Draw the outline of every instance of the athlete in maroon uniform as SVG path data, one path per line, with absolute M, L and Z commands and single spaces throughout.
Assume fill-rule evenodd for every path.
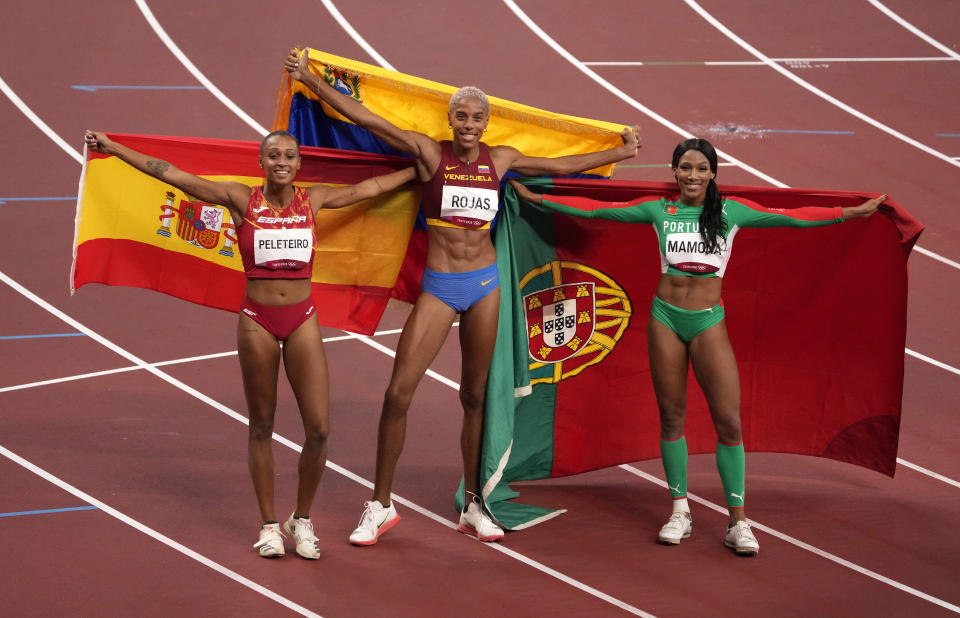
M 479 491 L 479 469 L 485 386 L 496 337 L 500 295 L 495 276 L 495 250 L 487 227 L 498 201 L 498 179 L 510 169 L 525 175 L 559 175 L 581 172 L 635 156 L 639 145 L 635 133 L 625 129 L 622 146 L 599 152 L 555 158 L 528 157 L 508 145 L 487 147 L 480 140 L 489 120 L 489 104 L 485 94 L 477 88 L 462 88 L 451 97 L 448 115 L 453 141 L 441 143 L 422 133 L 402 130 L 365 108 L 361 103 L 342 95 L 306 69 L 307 55 L 292 49 L 284 65 L 289 73 L 341 114 L 393 147 L 414 156 L 418 179 L 425 184 L 424 207 L 429 217 L 427 267 L 422 290 L 400 336 L 392 377 L 385 396 L 379 426 L 375 485 L 372 499 L 366 503 L 359 525 L 349 538 L 356 545 L 371 545 L 400 519 L 390 498 L 394 474 L 404 441 L 407 410 L 420 380 L 443 344 L 459 310 L 462 369 L 459 394 L 464 413 L 461 440 L 466 504 L 457 529 L 485 541 L 499 541 L 504 533 L 487 512 Z
M 281 557 L 284 553 L 281 529 L 274 508 L 274 470 L 272 443 L 280 357 L 297 400 L 304 427 L 305 439 L 298 467 L 299 477 L 296 509 L 282 527 L 295 538 L 298 555 L 314 560 L 320 556 L 309 513 L 326 460 L 329 419 L 328 375 L 320 327 L 314 316 L 310 277 L 314 251 L 313 219 L 320 208 L 339 208 L 396 188 L 415 177 L 412 168 L 369 179 L 355 185 L 334 188 L 318 185 L 305 189 L 293 184 L 301 163 L 298 141 L 288 132 L 274 132 L 265 137 L 260 148 L 260 164 L 265 173 L 264 186 L 252 188 L 238 182 L 214 182 L 194 175 L 116 143 L 101 133 L 86 131 L 85 140 L 89 149 L 114 156 L 138 169 L 206 202 L 226 206 L 237 225 L 238 242 L 247 278 L 246 293 L 237 328 L 238 353 L 249 414 L 249 466 L 262 521 L 259 540 L 254 546 L 263 557 Z

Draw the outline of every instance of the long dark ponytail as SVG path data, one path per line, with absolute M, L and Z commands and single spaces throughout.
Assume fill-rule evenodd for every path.
M 705 245 L 705 252 L 710 253 L 718 253 L 724 248 L 720 246 L 720 241 L 726 231 L 722 216 L 722 198 L 715 180 L 711 177 L 707 187 L 703 210 L 699 219 L 700 233 Z M 691 138 L 679 143 L 674 150 L 672 160 L 672 168 L 676 169 L 683 154 L 690 150 L 695 150 L 703 154 L 707 159 L 712 173 L 716 175 L 718 168 L 718 160 L 715 148 L 706 140 L 698 138 Z

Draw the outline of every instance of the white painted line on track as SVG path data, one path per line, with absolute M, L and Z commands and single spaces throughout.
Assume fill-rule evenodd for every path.
M 659 123 L 686 138 L 690 138 L 695 136 L 642 104 L 599 75 L 561 46 L 532 20 L 527 15 L 513 0 L 503 0 L 504 4 L 533 32 L 557 53 L 582 72 L 627 104 L 653 119 Z M 786 187 L 783 183 L 717 149 L 718 155 L 732 162 L 757 177 L 775 186 Z
M 178 381 L 159 370 L 149 365 L 118 346 L 116 346 L 101 336 L 82 327 L 77 329 L 82 332 L 86 332 L 93 338 L 102 344 L 129 359 L 134 360 L 138 365 L 177 387 L 194 396 L 231 417 L 246 424 L 247 420 L 241 415 L 206 396 L 185 384 Z M 70 318 L 38 297 L 35 296 L 24 288 L 5 275 L 4 273 L 0 272 L 0 281 L 3 281 L 21 293 L 25 295 L 29 295 L 28 298 L 32 297 L 31 300 L 36 299 L 35 302 L 56 315 L 76 328 L 82 325 Z M 571 580 L 567 582 L 577 586 L 578 588 L 587 592 L 597 597 L 612 603 L 637 615 L 649 616 L 650 615 L 638 609 L 621 602 L 605 594 L 575 580 Z M 507 550 L 503 547 L 487 545 L 494 549 L 500 551 L 536 568 L 542 572 L 552 576 L 560 578 L 566 581 L 565 576 L 541 564 L 511 550 Z M 677 132 L 685 135 L 692 136 L 691 134 L 688 134 L 679 127 L 673 124 L 634 101 L 634 103 L 634 107 L 653 117 L 666 126 L 668 126 Z M 727 155 L 722 155 L 731 161 L 739 165 L 748 171 L 761 178 L 763 178 L 772 184 L 780 186 L 786 186 L 758 171 L 738 161 L 734 158 Z M 563 51 L 567 55 L 569 60 L 584 72 L 598 80 L 603 80 L 591 70 L 584 66 L 564 50 Z M 510 0 L 504 0 L 513 11 L 519 15 L 523 15 L 522 19 L 526 21 L 532 29 L 540 30 L 533 23 L 529 21 L 520 9 Z M 329 467 L 355 480 L 362 478 L 349 472 L 332 462 L 327 462 Z M 286 439 L 274 433 L 274 439 L 285 445 L 298 451 L 300 447 Z M 225 96 L 222 100 L 228 108 L 239 116 L 243 117 L 247 115 L 238 108 L 234 109 L 236 106 L 231 103 L 227 104 L 228 100 Z M 609 83 L 609 88 L 611 92 L 620 93 L 617 95 L 626 100 L 633 101 L 633 100 L 613 86 Z M 152 19 L 155 24 L 156 21 L 144 3 L 140 11 L 143 11 L 145 16 L 149 15 L 148 22 Z M 431 518 L 440 521 L 447 522 L 443 525 L 453 526 L 452 522 L 447 521 L 437 515 L 431 515 Z M 397 497 L 398 501 L 409 506 L 413 504 L 398 496 Z M 369 339 L 364 343 L 372 344 L 376 344 L 372 347 L 381 347 L 367 337 L 360 340 Z M 361 484 L 368 487 L 372 487 L 372 484 L 363 478 Z M 261 127 L 254 127 L 262 134 L 266 134 L 266 130 Z M 175 46 L 168 36 L 164 42 L 169 41 L 168 48 L 171 44 L 175 49 Z M 390 350 L 390 356 L 396 355 L 394 351 Z M 143 0 L 136 0 L 139 7 Z M 430 512 L 425 510 L 414 509 L 420 512 Z M 155 28 L 159 35 L 162 31 L 162 28 L 158 30 Z M 455 384 L 452 380 L 443 379 L 448 382 Z M 555 49 L 563 49 L 556 45 Z M 182 54 L 177 47 L 177 53 Z M 79 160 L 82 164 L 82 155 Z M 542 36 L 547 36 L 544 32 Z M 159 28 L 159 22 L 156 27 Z M 163 32 L 164 37 L 167 36 Z M 185 55 L 183 60 L 186 60 Z M 217 93 L 220 90 L 215 90 Z M 361 335 L 356 338 L 361 338 Z M 203 79 L 207 81 L 205 77 Z M 381 346 L 385 348 L 387 346 Z
M 903 27 L 940 51 L 948 55 L 954 60 L 960 60 L 960 53 L 939 42 L 923 32 L 908 22 L 893 11 L 877 0 L 868 0 L 869 3 Z
M 135 355 L 90 329 L 42 299 L 8 276 L 0 270 L 0 282 L 5 283 L 31 301 L 80 332 L 87 334 L 90 338 L 177 388 L 196 398 L 237 421 L 247 425 L 249 420 L 237 412 L 140 359 Z M 651 615 L 594 588 L 571 578 L 531 558 L 493 544 L 484 544 L 489 547 L 515 559 L 526 565 L 576 588 L 579 590 L 633 614 L 647 617 Z M 392 498 L 433 520 L 455 529 L 454 523 L 393 493 Z M 374 485 L 369 481 L 328 460 L 327 467 L 371 489 Z M 303 447 L 276 433 L 271 434 L 275 441 L 299 453 Z M 363 336 L 356 336 L 356 338 L 365 339 L 376 348 L 393 351 Z M 447 384 L 456 384 L 437 373 L 436 378 Z
M 702 18 L 736 44 L 771 68 L 799 86 L 868 124 L 907 144 L 956 167 L 960 167 L 959 163 L 947 155 L 916 140 L 880 122 L 825 92 L 781 66 L 745 41 L 699 5 L 695 0 L 684 0 L 689 7 L 699 14 Z
M 917 252 L 946 264 L 956 269 L 960 270 L 960 263 L 923 248 L 915 245 L 913 250 Z M 960 158 L 958 158 L 958 162 L 960 162 Z
M 908 355 L 918 359 L 955 374 L 960 375 L 960 369 L 954 367 L 945 363 L 936 360 L 907 348 L 904 350 Z
M 878 62 L 924 62 L 955 61 L 953 57 L 937 56 L 933 57 L 850 57 L 770 58 L 772 62 L 791 64 L 833 63 Z M 667 61 L 586 61 L 582 63 L 587 66 L 767 66 L 766 62 L 755 60 L 753 61 Z
M 39 129 L 52 141 L 71 157 L 79 163 L 83 163 L 82 155 L 67 143 L 57 134 L 24 103 L 20 98 L 7 84 L 1 77 L 0 80 L 0 89 L 17 108 Z
M 258 123 L 231 100 L 204 75 L 186 56 L 158 22 L 145 0 L 134 0 L 137 6 L 152 29 L 178 61 L 212 94 L 262 137 L 270 133 L 263 126 Z
M 749 522 L 751 526 L 783 541 L 885 584 L 929 602 L 945 608 L 956 613 L 960 613 L 960 607 L 906 585 L 816 547 L 750 519 Z M 620 468 L 666 489 L 667 485 L 665 481 L 625 463 Z M 724 515 L 728 515 L 728 510 L 724 507 L 688 492 L 687 497 L 691 500 L 708 508 Z
M 557 53 L 600 85 L 632 107 L 640 111 L 665 127 L 685 138 L 695 137 L 694 135 L 643 105 L 606 80 L 561 46 L 521 10 L 513 0 L 502 0 L 526 26 Z M 718 155 L 737 165 L 749 173 L 777 187 L 790 188 L 788 185 L 756 169 L 717 149 Z M 925 255 L 940 258 L 939 254 L 915 246 L 914 249 Z M 946 263 L 952 262 L 946 258 L 941 258 Z M 951 161 L 959 166 L 958 161 Z
M 331 0 L 321 0 L 322 4 L 337 21 L 347 34 L 379 64 L 384 68 L 395 71 L 397 70 L 364 39 L 340 12 Z
M 261 595 L 301 615 L 320 618 L 317 614 L 193 550 L 153 529 L 86 493 L 4 447 L 0 444 L 0 454 L 52 484 L 58 487 L 144 534 Z
M 896 459 L 897 463 L 913 470 L 937 479 L 943 482 L 954 486 L 960 488 L 960 482 L 935 472 L 899 458 Z

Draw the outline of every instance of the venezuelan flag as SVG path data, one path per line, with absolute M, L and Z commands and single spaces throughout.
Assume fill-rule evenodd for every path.
M 402 129 L 420 132 L 440 141 L 451 139 L 447 116 L 450 97 L 458 88 L 307 48 L 310 70 L 346 96 L 354 97 L 370 110 Z M 489 145 L 509 145 L 529 156 L 557 157 L 605 150 L 622 144 L 623 125 L 559 114 L 487 95 L 491 107 L 489 124 L 482 140 Z M 287 129 L 307 145 L 387 154 L 402 155 L 368 131 L 356 125 L 325 104 L 311 91 L 285 73 L 277 99 L 274 129 Z M 425 220 L 421 217 L 417 222 L 393 297 L 412 303 L 419 292 L 427 245 Z M 612 164 L 586 172 L 591 176 L 609 178 L 616 166 Z
M 307 48 L 310 70 L 343 94 L 355 98 L 370 110 L 402 129 L 417 131 L 438 140 L 451 139 L 447 116 L 450 97 L 458 88 Z M 605 150 L 622 144 L 621 133 L 626 126 L 550 112 L 491 96 L 487 93 L 491 107 L 489 124 L 482 140 L 489 145 L 511 145 L 527 156 L 554 157 Z M 278 98 L 273 129 L 287 129 L 307 145 L 390 154 L 399 154 L 367 131 L 355 125 L 318 99 L 314 93 L 285 74 Z M 589 172 L 598 176 L 611 177 L 614 168 L 613 164 Z
M 203 203 L 177 189 L 140 172 L 115 157 L 88 151 L 82 173 L 77 211 L 71 290 L 91 282 L 151 289 L 207 306 L 236 312 L 244 295 L 245 279 L 230 213 L 221 206 Z M 419 200 L 419 187 L 414 186 L 337 210 L 321 210 L 316 217 L 317 246 L 311 280 L 320 324 L 363 334 L 373 333 L 391 294 L 406 251 Z M 241 141 L 112 134 L 110 139 L 168 162 L 183 170 L 216 181 L 235 181 L 255 187 L 264 181 L 258 163 L 259 143 Z M 296 184 L 351 184 L 410 165 L 409 159 L 305 147 Z

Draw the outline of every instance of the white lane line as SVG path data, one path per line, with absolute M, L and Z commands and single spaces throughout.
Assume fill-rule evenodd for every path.
M 960 488 L 960 482 L 940 474 L 897 457 L 897 462 L 902 465 L 913 470 L 932 477 L 950 485 Z
M 383 67 L 393 71 L 397 70 L 364 39 L 340 12 L 331 0 L 321 0 L 322 4 L 335 19 L 348 35 L 362 48 L 379 64 Z
M 959 270 L 960 270 L 960 263 L 959 263 L 936 253 L 915 245 L 913 249 L 915 251 L 932 258 Z M 958 162 L 960 162 L 960 158 L 958 158 Z
M 153 366 L 70 317 L 0 271 L 0 280 L 45 310 L 68 324 L 77 331 L 87 334 L 90 338 L 177 388 L 196 398 L 237 421 L 247 425 L 249 420 L 237 412 Z M 522 563 L 572 586 L 581 591 L 638 616 L 652 616 L 647 613 L 588 585 L 573 579 L 533 559 L 514 551 L 505 549 L 492 544 L 484 544 L 489 547 L 515 559 Z M 393 498 L 436 521 L 444 522 L 445 526 L 455 528 L 455 524 L 399 496 L 392 494 Z M 372 488 L 371 482 L 328 460 L 327 467 L 356 481 L 367 487 Z M 301 452 L 301 447 L 277 433 L 273 433 L 273 439 L 297 452 Z M 385 347 L 367 337 L 355 336 L 378 349 Z M 436 373 L 435 377 L 446 384 L 457 384 Z
M 908 22 L 883 4 L 877 0 L 868 0 L 873 6 L 903 27 L 940 51 L 946 54 L 955 60 L 960 60 L 960 53 L 959 53 L 929 36 Z
M 575 57 L 552 38 L 520 9 L 513 0 L 502 0 L 508 7 L 525 25 L 558 54 L 600 85 L 632 107 L 640 111 L 665 127 L 685 138 L 695 137 L 694 135 L 643 105 L 606 80 Z M 749 173 L 777 187 L 790 188 L 788 185 L 756 169 L 717 149 L 718 155 L 737 165 Z M 921 253 L 948 263 L 952 262 L 931 251 L 923 250 L 916 245 L 914 249 Z M 959 166 L 960 162 L 952 161 Z
M 686 138 L 691 138 L 695 136 L 642 104 L 599 75 L 561 46 L 532 20 L 527 15 L 513 0 L 503 0 L 504 4 L 534 33 L 557 53 L 582 72 L 627 104 L 653 119 L 659 123 Z M 757 177 L 775 186 L 786 187 L 787 185 L 768 175 L 717 149 L 718 155 L 737 165 Z
M 52 141 L 71 157 L 79 163 L 83 163 L 82 155 L 70 146 L 27 106 L 20 98 L 7 84 L 0 76 L 0 89 L 15 106 L 39 129 Z
M 960 613 L 960 607 L 906 585 L 823 550 L 757 522 L 749 520 L 751 526 L 781 540 L 866 576 L 924 600 L 945 608 L 956 613 Z M 625 463 L 620 468 L 666 489 L 667 485 L 665 481 Z M 688 492 L 687 496 L 691 500 L 727 516 L 727 509 L 717 504 Z
M 868 124 L 907 144 L 956 167 L 960 167 L 960 164 L 951 157 L 912 138 L 878 121 L 818 88 L 773 61 L 733 32 L 699 5 L 695 0 L 684 0 L 687 5 L 699 14 L 702 18 L 736 44 L 771 68 L 799 86 Z
M 194 396 L 231 417 L 246 424 L 246 419 L 239 414 L 206 396 L 185 384 L 178 381 L 141 360 L 117 346 L 116 352 L 132 360 L 144 368 L 188 393 Z M 633 106 L 679 133 L 680 133 L 692 138 L 692 134 L 687 133 L 678 126 L 671 123 L 638 103 L 621 91 L 601 78 L 592 71 L 584 66 L 565 50 L 563 50 L 563 56 L 565 54 L 569 61 L 579 67 L 584 72 L 595 77 L 599 81 L 601 80 L 608 85 L 611 92 L 620 93 L 617 95 L 626 101 L 633 101 Z M 564 580 L 587 593 L 612 603 L 637 615 L 649 616 L 649 614 L 627 604 L 621 602 L 587 585 L 572 579 L 568 580 Z M 544 573 L 554 577 L 566 577 L 550 568 L 520 554 L 511 550 L 506 552 L 504 548 L 493 546 L 492 548 L 500 551 L 515 558 L 520 561 L 531 566 Z M 735 163 L 757 176 L 766 180 L 778 186 L 787 186 L 744 164 L 733 157 L 717 152 L 730 161 Z M 545 37 L 551 41 L 548 36 L 527 18 L 525 14 L 510 0 L 503 0 L 519 17 L 533 29 L 542 33 L 542 38 Z M 40 299 L 34 296 L 36 302 L 58 317 L 60 317 L 69 323 L 79 325 L 79 324 L 61 312 Z M 88 335 L 109 348 L 113 349 L 114 344 L 92 331 L 88 331 L 84 328 L 77 328 L 83 332 L 88 332 Z M 4 281 L 25 295 L 32 294 L 1 272 L 0 273 L 0 281 Z M 273 439 L 275 439 L 295 450 L 300 449 L 297 445 L 275 434 Z M 342 474 L 347 471 L 332 462 L 328 461 L 328 466 Z M 378 349 L 384 346 L 361 336 L 357 336 L 362 340 L 367 339 L 366 343 Z M 238 108 L 234 111 L 232 103 L 226 106 L 236 113 L 247 115 Z M 446 383 L 456 384 L 456 383 L 441 376 L 436 378 Z M 373 487 L 369 481 L 364 481 L 363 484 L 368 487 Z M 558 50 L 563 49 L 553 41 L 554 48 Z M 403 498 L 397 496 L 398 501 L 402 501 L 401 503 L 408 504 Z M 348 476 L 352 478 L 359 478 L 351 472 Z M 391 356 L 395 356 L 395 352 L 390 350 Z M 136 0 L 139 5 L 143 0 Z M 267 133 L 263 129 L 262 134 Z M 82 156 L 79 160 L 82 164 Z M 443 519 L 438 516 L 436 518 Z M 152 12 L 150 16 L 152 19 Z
M 145 0 L 134 0 L 137 6 L 155 33 L 182 65 L 212 94 L 262 137 L 269 133 L 266 129 L 247 114 L 210 81 L 185 55 L 158 22 Z
M 187 547 L 140 522 L 86 493 L 4 447 L 0 444 L 0 454 L 47 481 L 87 503 L 96 507 L 101 511 L 119 520 L 125 524 L 226 577 L 275 602 L 301 615 L 320 618 L 317 614 Z
M 959 369 L 947 364 L 914 351 L 906 347 L 905 351 L 908 355 L 955 374 L 960 375 L 960 369 Z
M 833 57 L 811 58 L 769 58 L 773 62 L 789 64 L 839 63 L 874 62 L 924 62 L 955 61 L 953 57 L 936 56 L 934 57 Z M 767 66 L 766 62 L 756 60 L 752 61 L 624 61 L 586 61 L 582 63 L 587 66 L 745 66 Z

